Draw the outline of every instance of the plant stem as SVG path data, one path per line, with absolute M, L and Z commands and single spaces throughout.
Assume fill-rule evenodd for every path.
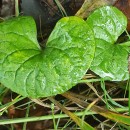
M 19 15 L 19 7 L 18 0 L 15 0 L 15 16 L 18 17 Z
M 26 113 L 26 117 L 28 117 L 29 116 L 30 104 L 29 102 Z M 24 122 L 23 126 L 23 130 L 27 130 L 26 129 L 27 122 Z
M 31 122 L 36 121 L 46 120 L 56 118 L 54 119 L 63 118 L 70 117 L 68 115 L 64 114 L 56 114 L 56 116 L 55 114 L 53 118 L 53 115 L 42 116 L 38 117 L 32 117 L 22 118 L 10 119 L 0 120 L 0 125 L 10 124 L 17 123 Z M 81 112 L 79 112 L 73 113 L 78 116 L 82 116 L 84 112 L 85 111 Z M 84 114 L 89 115 L 95 114 L 95 112 L 88 111 L 88 112 Z
M 36 117 L 32 117 L 22 118 L 10 119 L 0 120 L 0 125 L 10 124 L 19 123 L 29 122 L 38 121 L 50 119 L 56 118 L 55 119 L 61 118 L 65 118 L 69 116 L 65 114 L 57 114 L 55 115 L 54 116 L 54 117 L 51 115 Z M 117 112 L 127 112 L 128 111 L 128 107 L 124 108 L 115 108 Z M 73 113 L 78 116 L 82 116 L 84 113 L 84 111 L 80 112 L 79 112 Z M 96 114 L 96 113 L 91 111 L 87 111 L 85 114 L 85 115 L 89 115 Z
M 81 80 L 77 83 L 83 83 L 96 82 L 101 81 L 101 77 L 100 79 L 91 79 Z

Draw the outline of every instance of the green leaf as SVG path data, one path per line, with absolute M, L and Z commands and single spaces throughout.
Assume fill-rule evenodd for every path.
M 125 80 L 129 78 L 128 71 L 128 59 L 127 61 L 128 55 L 128 47 L 126 46 L 122 46 L 121 44 L 117 44 L 116 42 L 119 36 L 123 33 L 126 28 L 127 24 L 127 20 L 125 16 L 123 15 L 121 11 L 120 11 L 114 7 L 106 6 L 100 8 L 99 9 L 94 11 L 88 18 L 86 22 L 87 22 L 94 32 L 96 44 L 96 49 L 94 61 L 93 61 L 90 69 L 98 75 L 103 78 L 109 80 L 114 80 L 116 81 Z
M 0 82 L 13 91 L 18 93 L 24 96 L 32 97 L 33 98 L 50 96 L 62 93 L 66 91 L 79 82 L 81 78 L 82 78 L 86 71 L 90 66 L 94 56 L 95 48 L 95 44 L 94 40 L 93 33 L 85 21 L 77 17 L 66 17 L 60 20 L 56 25 L 48 40 L 45 48 L 41 49 L 37 41 L 36 34 L 36 29 L 34 20 L 30 17 L 19 17 L 0 23 Z

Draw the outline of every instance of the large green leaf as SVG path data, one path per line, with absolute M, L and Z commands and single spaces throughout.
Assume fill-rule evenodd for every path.
M 95 49 L 95 45 L 93 33 L 85 21 L 77 17 L 67 17 L 60 20 L 56 25 L 48 40 L 45 48 L 41 49 L 37 41 L 36 36 L 36 29 L 34 20 L 30 17 L 18 17 L 4 22 L 0 24 L 0 82 L 12 90 L 24 96 L 28 96 L 34 98 L 41 97 L 50 96 L 65 92 L 73 86 L 78 83 L 78 81 L 82 78 L 86 71 L 90 66 L 94 56 Z
M 123 33 L 126 28 L 127 24 L 127 20 L 125 16 L 122 14 L 123 13 L 114 7 L 106 6 L 104 7 L 102 7 L 97 10 L 94 11 L 88 18 L 86 22 L 87 22 L 89 26 L 93 29 L 95 37 L 96 45 L 96 51 L 94 61 L 93 61 L 90 69 L 96 73 L 96 74 L 105 79 L 119 81 L 128 79 L 128 59 L 127 61 L 128 55 L 128 47 L 124 46 L 120 46 L 122 45 L 116 43 L 117 40 L 119 36 Z

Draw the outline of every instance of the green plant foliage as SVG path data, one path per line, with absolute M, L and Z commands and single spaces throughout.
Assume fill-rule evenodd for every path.
M 87 69 L 89 69 L 94 56 L 95 48 L 95 44 L 92 30 L 88 26 L 85 21 L 77 17 L 67 17 L 60 20 L 56 25 L 48 40 L 45 48 L 41 49 L 37 41 L 36 34 L 36 29 L 34 20 L 30 17 L 18 17 L 7 21 L 0 23 L 0 82 L 13 91 L 18 93 L 24 96 L 32 97 L 33 98 L 50 96 L 62 93 L 66 91 L 79 82 L 85 73 Z
M 117 9 L 118 8 L 107 6 L 103 7 L 102 7 L 97 10 L 94 11 L 88 18 L 86 22 L 91 27 L 94 32 L 96 44 L 96 51 L 94 61 L 93 61 L 90 69 L 98 75 L 103 78 L 109 80 L 113 80 L 118 81 L 125 80 L 129 78 L 128 71 L 128 59 L 127 61 L 128 55 L 128 47 L 126 46 L 122 46 L 122 44 L 117 44 L 116 42 L 118 38 L 125 30 L 127 25 L 127 21 L 126 17 L 122 14 L 122 12 Z
M 13 91 L 18 93 L 22 95 L 34 98 L 51 96 L 56 95 L 62 93 L 66 91 L 78 83 L 85 73 L 89 68 L 101 77 L 108 80 L 114 80 L 119 81 L 128 79 L 128 63 L 127 59 L 128 55 L 128 47 L 121 44 L 117 44 L 116 42 L 119 36 L 122 34 L 126 27 L 127 23 L 126 17 L 117 9 L 109 6 L 105 6 L 94 11 L 89 17 L 86 22 L 82 19 L 74 16 L 62 18 L 62 19 L 58 21 L 54 29 L 48 39 L 46 44 L 46 48 L 42 49 L 39 45 L 37 40 L 35 22 L 31 17 L 19 17 L 0 23 L 0 82 Z M 95 45 L 96 47 L 96 53 L 95 50 Z

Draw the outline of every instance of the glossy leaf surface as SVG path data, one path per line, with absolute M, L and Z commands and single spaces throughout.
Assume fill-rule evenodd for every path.
M 127 24 L 127 20 L 124 14 L 121 14 L 123 13 L 114 7 L 106 6 L 104 7 L 102 7 L 97 10 L 94 11 L 88 18 L 86 22 L 87 22 L 94 32 L 96 44 L 96 51 L 94 61 L 93 61 L 90 69 L 94 72 L 101 77 L 105 79 L 119 81 L 128 79 L 128 59 L 127 61 L 128 55 L 128 47 L 126 46 L 122 46 L 116 42 L 119 36 L 125 31 Z
M 83 77 L 86 71 L 90 66 L 94 56 L 95 48 L 95 44 L 93 34 L 91 30 L 84 20 L 77 17 L 67 17 L 60 20 L 56 25 L 48 40 L 45 48 L 41 49 L 37 41 L 36 34 L 36 29 L 34 20 L 30 17 L 18 17 L 4 22 L 0 24 L 0 82 L 13 91 L 24 96 L 32 97 L 33 98 L 50 96 L 62 93 L 66 91 L 76 84 L 77 84 L 79 80 Z

